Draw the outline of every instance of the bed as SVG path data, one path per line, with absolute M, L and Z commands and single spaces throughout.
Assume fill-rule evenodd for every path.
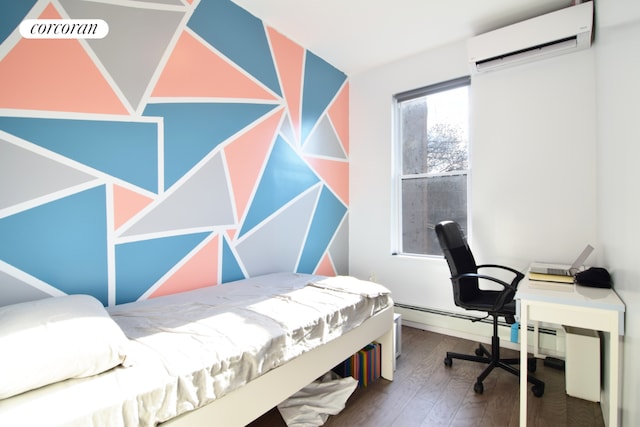
M 48 378 L 42 387 L 2 393 L 0 384 L 0 399 L 0 425 L 95 426 L 244 426 L 284 400 L 372 341 L 381 343 L 382 360 L 381 375 L 388 380 L 393 380 L 394 341 L 393 302 L 387 289 L 377 284 L 343 276 L 333 278 L 293 273 L 277 273 L 183 293 L 111 307 L 87 309 L 109 313 L 84 313 L 60 324 L 77 324 L 79 329 L 68 343 L 61 338 L 53 342 L 31 339 L 29 353 L 37 353 L 38 360 L 13 360 L 0 360 L 0 376 L 16 378 L 41 377 L 38 369 L 29 369 L 46 359 L 48 365 L 72 366 L 94 356 L 75 358 L 76 362 L 66 361 L 57 353 L 78 345 L 83 352 L 94 339 L 100 344 L 112 334 L 118 344 L 109 348 L 111 368 L 103 372 L 91 364 L 81 367 L 81 375 Z M 98 320 L 110 325 L 108 330 L 92 324 Z M 7 345 L 9 338 L 0 331 L 0 338 Z M 45 336 L 55 335 L 50 326 Z M 20 372 L 16 365 L 27 367 Z M 76 299 L 72 307 L 81 306 Z

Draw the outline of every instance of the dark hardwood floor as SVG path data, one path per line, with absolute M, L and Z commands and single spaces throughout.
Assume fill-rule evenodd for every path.
M 472 362 L 454 360 L 451 368 L 445 367 L 443 362 L 446 350 L 472 354 L 477 346 L 475 342 L 403 326 L 402 354 L 397 360 L 397 368 L 392 382 L 382 379 L 377 380 L 366 388 L 357 389 L 349 399 L 344 410 L 338 415 L 330 416 L 325 426 L 336 427 L 373 426 L 377 427 L 460 426 L 519 426 L 519 381 L 517 377 L 500 369 L 494 370 L 484 382 L 484 393 L 480 395 L 473 391 L 474 380 L 485 366 Z M 602 427 L 604 423 L 599 404 L 565 395 L 564 372 L 545 366 L 539 359 L 535 376 L 546 382 L 544 397 L 535 398 L 528 386 L 528 426 L 557 426 Z M 250 424 L 250 427 L 287 427 L 276 408 Z M 517 351 L 502 349 L 502 357 L 518 357 Z

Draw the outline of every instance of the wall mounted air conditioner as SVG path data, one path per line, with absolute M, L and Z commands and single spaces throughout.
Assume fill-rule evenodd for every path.
M 474 72 L 484 72 L 489 71 L 588 48 L 591 44 L 592 38 L 593 16 L 593 1 L 588 1 L 511 25 L 486 33 L 476 36 L 468 40 L 469 61 Z

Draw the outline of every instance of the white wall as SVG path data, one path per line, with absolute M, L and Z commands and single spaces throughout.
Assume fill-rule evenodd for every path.
M 532 259 L 570 262 L 588 242 L 598 249 L 588 262 L 606 267 L 612 272 L 615 288 L 627 306 L 626 333 L 623 341 L 622 422 L 625 426 L 640 425 L 640 413 L 637 405 L 640 370 L 636 361 L 640 355 L 640 226 L 636 223 L 640 217 L 640 169 L 637 165 L 640 158 L 640 55 L 640 2 L 632 0 L 603 0 L 596 3 L 596 38 L 593 49 L 472 78 L 471 228 L 470 242 L 479 262 L 500 262 L 524 270 Z M 377 281 L 388 286 L 399 303 L 456 311 L 448 282 L 448 271 L 443 259 L 391 256 L 392 127 L 392 96 L 396 93 L 468 74 L 465 44 L 460 43 L 429 52 L 350 77 L 351 95 L 350 274 L 367 279 L 373 272 Z M 543 195 L 555 194 L 546 203 Z
M 588 242 L 598 247 L 596 221 L 596 145 L 595 82 L 592 49 L 502 71 L 473 76 L 471 88 L 471 222 L 470 243 L 478 262 L 497 262 L 525 270 L 532 259 L 571 262 Z M 413 57 L 351 78 L 351 138 L 350 273 L 364 279 L 375 273 L 376 280 L 390 287 L 397 302 L 425 307 L 454 310 L 446 264 L 442 258 L 391 256 L 392 168 L 392 97 L 396 93 L 468 74 L 465 43 L 460 43 Z
M 465 75 L 468 71 L 464 59 L 465 45 L 455 46 L 415 57 L 350 78 L 350 254 L 350 274 L 366 279 L 373 273 L 377 281 L 391 288 L 397 301 L 435 307 L 450 307 L 451 299 L 446 282 L 448 278 L 446 265 L 441 262 L 422 258 L 392 256 L 391 236 L 392 136 L 392 97 L 396 93 Z
M 494 260 L 525 269 L 531 260 L 572 262 L 588 242 L 598 247 L 596 240 L 596 160 L 595 79 L 592 50 L 588 50 L 491 73 L 477 75 L 472 81 L 471 115 L 473 124 L 471 132 L 472 190 L 472 244 L 479 260 Z
M 637 164 L 640 158 L 640 133 L 638 104 L 640 100 L 640 58 L 637 53 L 640 46 L 640 2 L 624 1 L 599 1 L 600 24 L 596 51 L 598 135 L 598 206 L 600 239 L 604 254 L 604 263 L 613 275 L 614 287 L 626 305 L 626 328 L 623 344 L 622 422 L 624 426 L 640 426 L 640 409 L 638 405 L 638 385 L 640 381 L 640 368 L 637 362 L 640 352 L 640 229 L 638 222 L 640 216 L 640 169 Z

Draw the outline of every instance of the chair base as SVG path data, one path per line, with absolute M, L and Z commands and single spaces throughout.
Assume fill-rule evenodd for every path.
M 474 391 L 479 394 L 483 393 L 483 380 L 497 367 L 505 370 L 516 376 L 520 376 L 520 370 L 511 365 L 520 364 L 520 358 L 500 358 L 500 342 L 497 333 L 497 322 L 494 317 L 494 334 L 492 338 L 492 347 L 491 351 L 481 344 L 477 348 L 474 355 L 463 354 L 451 352 L 447 352 L 444 360 L 445 366 L 452 367 L 452 359 L 457 359 L 489 364 L 478 377 L 474 386 Z M 527 373 L 527 381 L 532 384 L 532 391 L 535 397 L 541 397 L 544 393 L 545 386 L 544 382 Z M 536 369 L 536 361 L 535 357 L 528 357 L 527 370 L 534 373 Z

